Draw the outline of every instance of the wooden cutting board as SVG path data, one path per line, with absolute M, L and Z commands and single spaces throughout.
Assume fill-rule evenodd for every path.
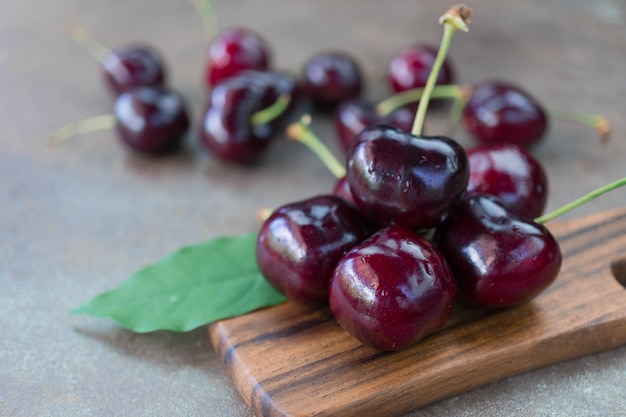
M 460 307 L 456 310 L 445 328 L 405 350 L 396 352 L 380 352 L 365 346 L 347 334 L 333 319 L 328 309 L 308 307 L 289 302 L 242 316 L 214 323 L 209 328 L 212 343 L 224 362 L 242 396 L 258 416 L 397 416 L 417 408 L 512 375 L 576 357 L 606 350 L 626 343 L 626 290 L 618 281 L 626 284 L 626 207 L 565 222 L 555 222 L 548 226 L 561 244 L 564 260 L 560 275 L 552 286 L 534 301 L 518 307 L 495 312 L 486 312 Z

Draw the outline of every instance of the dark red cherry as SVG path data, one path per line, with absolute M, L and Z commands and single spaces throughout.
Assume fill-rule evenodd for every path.
M 484 145 L 467 151 L 469 162 L 469 180 L 467 190 L 468 195 L 480 193 L 494 195 L 498 197 L 511 209 L 524 217 L 535 218 L 542 214 L 546 205 L 548 192 L 548 180 L 545 171 L 539 162 L 528 152 L 516 144 L 502 144 Z
M 358 244 L 339 260 L 332 276 L 329 293 L 329 302 L 332 313 L 341 326 L 363 343 L 380 350 L 398 350 L 411 345 L 444 325 L 453 309 L 456 291 L 453 276 L 443 256 L 434 245 L 412 230 L 396 226 L 379 230 L 363 243 Z
M 464 149 L 456 142 L 449 138 L 416 136 L 387 125 L 375 125 L 366 128 L 357 135 L 347 155 L 347 177 L 354 200 L 363 213 L 374 222 L 383 225 L 395 224 L 417 228 L 429 228 L 438 225 L 460 201 L 466 190 L 468 179 L 468 161 Z
M 303 83 L 305 91 L 313 104 L 321 108 L 332 109 L 341 102 L 359 96 L 362 90 L 362 72 L 360 66 L 352 56 L 344 52 L 338 51 L 327 51 L 318 53 L 310 57 L 303 68 Z
M 256 251 L 257 262 L 260 270 L 269 283 L 291 300 L 314 304 L 326 304 L 328 300 L 328 286 L 335 264 L 345 252 L 368 237 L 372 231 L 371 226 L 360 214 L 357 209 L 338 197 L 329 195 L 315 197 L 283 206 L 272 213 L 262 226 L 259 233 Z
M 390 114 L 385 116 L 380 115 L 375 111 L 375 107 L 361 99 L 353 99 L 342 102 L 337 108 L 334 117 L 334 123 L 341 146 L 344 151 L 348 150 L 356 135 L 362 131 L 366 126 L 377 124 L 386 124 L 408 132 L 412 129 L 413 122 L 415 117 L 415 111 L 406 107 L 401 107 Z
M 545 227 L 515 213 L 496 197 L 489 195 L 476 195 L 465 199 L 457 209 L 436 229 L 435 242 L 446 258 L 457 280 L 459 293 L 474 306 L 485 308 L 497 308 L 513 306 L 530 300 L 539 294 L 554 281 L 560 269 L 562 258 L 558 242 Z
M 388 78 L 393 91 L 400 92 L 416 88 L 420 88 L 425 86 L 435 60 L 438 51 L 437 48 L 427 45 L 420 44 L 412 46 L 401 51 L 390 61 L 388 71 Z M 444 60 L 436 82 L 441 85 L 453 84 L 454 78 L 452 67 L 448 60 Z
M 108 87 L 112 92 L 116 96 L 137 87 L 160 87 L 164 85 L 166 80 L 166 73 L 164 61 L 158 52 L 153 48 L 147 45 L 132 44 L 117 47 L 113 49 L 102 58 L 101 65 L 105 82 Z
M 223 161 L 238 163 L 249 163 L 258 159 L 268 147 L 276 133 L 286 121 L 299 96 L 297 83 L 294 77 L 285 73 L 248 70 L 226 80 L 219 84 L 211 91 L 206 111 L 203 118 L 201 130 L 201 143 L 216 156 Z M 292 98 L 290 105 L 283 115 L 269 123 L 253 124 L 251 119 L 254 113 L 275 103 L 281 94 L 290 94 Z
M 356 204 L 352 195 L 348 181 L 346 176 L 345 176 L 338 179 L 333 189 L 333 195 L 339 196 L 352 205 L 356 205 Z
M 478 141 L 482 143 L 512 143 L 526 147 L 534 144 L 542 138 L 548 129 L 548 119 L 545 110 L 537 100 L 520 87 L 508 82 L 498 81 L 487 81 L 476 86 L 471 97 L 464 110 L 462 122 L 467 131 Z
M 271 57 L 270 49 L 266 41 L 258 34 L 248 29 L 240 28 L 228 28 L 221 31 L 217 37 L 211 43 L 208 50 L 208 57 L 205 75 L 205 81 L 208 87 L 213 87 L 222 81 L 235 75 L 244 70 L 266 70 L 269 68 Z
M 116 100 L 114 106 L 114 115 L 116 119 L 116 129 L 122 141 L 136 151 L 151 154 L 159 154 L 171 152 L 179 148 L 190 123 L 183 98 L 177 93 L 162 88 L 140 87 L 121 94 Z

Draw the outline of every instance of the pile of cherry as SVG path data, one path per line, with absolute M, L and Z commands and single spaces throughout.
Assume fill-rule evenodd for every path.
M 209 46 L 205 81 L 210 92 L 199 130 L 200 141 L 218 160 L 245 165 L 259 159 L 273 140 L 297 117 L 301 103 L 312 103 L 314 111 L 332 111 L 346 161 L 335 172 L 340 177 L 334 192 L 281 206 L 265 219 L 259 233 L 256 256 L 259 268 L 269 283 L 291 300 L 312 304 L 328 304 L 337 321 L 361 342 L 382 350 L 396 350 L 409 346 L 444 325 L 458 300 L 480 308 L 505 308 L 529 301 L 551 284 L 559 272 L 562 257 L 557 241 L 537 219 L 546 205 L 547 178 L 543 168 L 526 148 L 544 137 L 549 119 L 543 107 L 522 88 L 503 81 L 486 81 L 467 90 L 453 85 L 454 75 L 450 62 L 444 61 L 436 83 L 447 88 L 452 98 L 468 92 L 461 116 L 463 127 L 483 145 L 467 151 L 450 137 L 415 134 L 415 99 L 402 101 L 384 111 L 360 98 L 364 82 L 358 62 L 348 53 L 336 51 L 316 53 L 305 64 L 300 77 L 273 69 L 268 44 L 257 34 L 241 27 L 222 30 Z M 117 131 L 124 144 L 141 153 L 160 154 L 179 149 L 190 125 L 183 98 L 167 86 L 166 68 L 158 53 L 145 45 L 131 45 L 110 50 L 100 59 L 107 84 L 116 96 L 113 113 Z M 438 50 L 428 45 L 418 44 L 402 51 L 389 62 L 389 83 L 394 93 L 419 96 L 430 75 Z M 312 136 L 306 121 L 289 125 L 293 136 Z

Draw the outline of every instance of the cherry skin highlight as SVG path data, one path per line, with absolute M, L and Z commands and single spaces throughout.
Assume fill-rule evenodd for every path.
M 211 91 L 207 107 L 202 122 L 200 139 L 203 146 L 222 161 L 235 163 L 246 164 L 258 160 L 269 146 L 276 133 L 286 123 L 286 119 L 296 104 L 300 93 L 295 78 L 285 73 L 248 70 L 243 72 L 220 83 Z M 273 104 L 281 94 L 289 94 L 292 99 L 288 108 L 282 115 L 271 122 L 256 125 L 251 122 L 252 114 Z
M 161 88 L 139 87 L 122 94 L 116 99 L 113 112 L 116 119 L 116 129 L 121 140 L 132 149 L 146 154 L 160 154 L 172 152 L 179 148 L 189 125 L 189 121 L 185 104 L 182 97 L 177 93 Z
M 113 49 L 102 58 L 101 65 L 105 83 L 111 92 L 116 96 L 137 87 L 160 87 L 164 86 L 166 79 L 166 73 L 165 64 L 160 54 L 152 46 L 137 44 L 121 45 Z
M 526 147 L 533 145 L 543 138 L 548 128 L 548 118 L 542 105 L 533 97 L 520 87 L 508 82 L 500 81 L 488 81 L 477 85 L 463 112 L 462 121 L 465 128 L 478 142 L 486 144 L 497 143 L 511 143 Z
M 269 69 L 271 58 L 271 51 L 266 41 L 258 34 L 248 29 L 240 28 L 228 28 L 221 31 L 217 38 L 212 41 L 208 50 L 208 56 L 205 77 L 205 82 L 208 87 L 212 87 L 218 84 L 222 81 L 235 75 L 245 70 L 259 70 L 263 71 Z
M 412 46 L 401 51 L 390 61 L 388 71 L 388 80 L 394 92 L 399 93 L 407 90 L 424 87 L 432 69 L 437 53 L 437 48 L 427 45 L 420 44 Z M 452 67 L 448 60 L 444 60 L 440 71 L 437 78 L 436 84 L 441 85 L 453 84 L 454 80 L 454 75 Z
M 340 325 L 361 342 L 376 349 L 387 351 L 406 348 L 444 325 L 453 309 L 456 291 L 453 276 L 444 258 L 436 247 L 413 230 L 395 226 L 377 231 L 373 236 L 356 246 L 340 259 L 334 271 L 330 285 L 329 302 L 332 313 Z
M 365 127 L 376 124 L 386 124 L 408 132 L 411 131 L 415 115 L 415 111 L 406 107 L 402 107 L 387 115 L 383 116 L 378 114 L 372 105 L 361 99 L 354 99 L 342 102 L 337 108 L 334 115 L 334 122 L 341 147 L 345 152 L 349 149 L 356 135 L 362 131 Z
M 528 301 L 537 296 L 555 280 L 560 269 L 562 257 L 558 242 L 545 227 L 515 213 L 496 197 L 489 195 L 476 195 L 466 198 L 457 209 L 436 230 L 434 241 L 445 257 L 457 280 L 459 293 L 464 299 L 474 306 L 484 308 L 500 308 L 514 306 Z
M 303 71 L 303 85 L 306 93 L 314 105 L 321 109 L 333 109 L 342 101 L 358 97 L 363 89 L 362 72 L 360 66 L 352 56 L 342 51 L 326 51 L 312 55 L 305 64 Z
M 535 218 L 543 214 L 547 202 L 548 190 L 548 178 L 541 164 L 527 151 L 518 145 L 505 143 L 503 144 L 483 145 L 467 151 L 470 175 L 467 190 L 467 195 L 478 194 L 489 194 L 497 196 L 511 209 L 524 217 Z
M 444 137 L 432 137 L 416 136 L 387 125 L 374 125 L 366 128 L 356 137 L 347 155 L 347 178 L 355 202 L 366 217 L 382 226 L 395 224 L 419 229 L 435 227 L 449 214 L 462 198 L 467 186 L 469 173 L 467 156 L 463 148 L 454 140 Z
M 283 206 L 273 212 L 260 229 L 256 250 L 257 263 L 261 272 L 269 283 L 291 300 L 311 304 L 326 304 L 328 300 L 328 285 L 335 265 L 339 258 L 348 250 L 365 239 L 373 232 L 371 224 L 362 217 L 357 209 L 338 197 L 329 195 L 315 197 Z

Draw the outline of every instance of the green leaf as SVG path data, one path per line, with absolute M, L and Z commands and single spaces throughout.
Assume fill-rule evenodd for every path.
M 256 234 L 247 234 L 239 236 L 215 238 L 199 244 L 183 248 L 160 261 L 135 273 L 116 289 L 103 293 L 87 303 L 73 310 L 72 313 L 82 313 L 98 317 L 111 318 L 127 329 L 140 333 L 159 330 L 188 331 L 217 320 L 241 315 L 262 307 L 271 306 L 285 301 L 284 297 L 268 284 L 258 269 L 255 257 Z

